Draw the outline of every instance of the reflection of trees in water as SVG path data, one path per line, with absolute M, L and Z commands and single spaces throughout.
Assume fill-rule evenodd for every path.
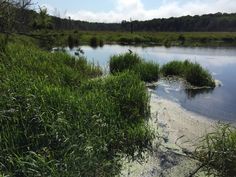
M 188 98 L 188 99 L 192 99 L 196 97 L 196 95 L 203 94 L 205 94 L 212 93 L 214 89 L 212 88 L 202 88 L 200 89 L 185 89 L 185 92 Z

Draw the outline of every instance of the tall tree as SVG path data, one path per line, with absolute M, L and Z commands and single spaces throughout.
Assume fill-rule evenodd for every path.
M 23 20 L 17 20 L 21 18 L 16 18 L 16 14 L 17 15 L 21 14 L 24 10 L 28 9 L 32 4 L 31 0 L 0 0 L 0 22 L 1 20 L 0 27 L 0 32 L 6 33 L 10 33 L 14 31 L 14 27 L 18 24 L 24 23 Z

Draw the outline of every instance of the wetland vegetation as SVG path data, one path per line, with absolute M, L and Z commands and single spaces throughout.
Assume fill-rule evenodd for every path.
M 5 54 L 1 53 L 1 63 L 0 67 L 1 79 L 0 86 L 1 90 L 1 99 L 0 104 L 1 108 L 0 117 L 1 128 L 0 135 L 1 142 L 0 147 L 0 173 L 4 176 L 75 176 L 113 176 L 119 173 L 121 166 L 121 159 L 125 157 L 134 159 L 141 158 L 143 152 L 149 149 L 153 135 L 146 122 L 150 118 L 149 103 L 149 96 L 144 85 L 137 76 L 131 73 L 124 73 L 112 76 L 103 79 L 96 78 L 102 74 L 100 68 L 89 63 L 83 58 L 74 58 L 62 53 L 48 53 L 36 47 L 13 44 L 8 45 Z
M 0 94 L 0 176 L 29 177 L 38 176 L 67 177 L 72 176 L 99 177 L 120 175 L 124 159 L 135 161 L 143 160 L 144 153 L 152 151 L 152 143 L 156 135 L 148 122 L 151 117 L 150 104 L 150 95 L 144 83 L 157 81 L 162 76 L 178 76 L 183 78 L 192 85 L 201 87 L 206 86 L 215 87 L 212 75 L 199 64 L 188 61 L 181 62 L 173 61 L 160 67 L 157 63 L 146 61 L 138 55 L 132 52 L 112 56 L 110 60 L 110 75 L 103 75 L 101 67 L 87 61 L 85 57 L 78 56 L 74 57 L 60 51 L 53 53 L 49 51 L 55 46 L 67 46 L 72 47 L 87 43 L 93 47 L 102 46 L 108 43 L 112 44 L 133 45 L 139 44 L 145 45 L 186 46 L 236 46 L 236 37 L 234 22 L 235 14 L 218 14 L 200 17 L 183 17 L 164 21 L 160 20 L 145 22 L 123 22 L 119 24 L 105 24 L 78 22 L 47 15 L 47 10 L 40 8 L 39 13 L 27 8 L 32 1 L 8 1 L 2 0 L 0 4 Z M 197 148 L 194 157 L 202 163 L 201 167 L 210 174 L 221 176 L 235 175 L 235 157 L 236 141 L 235 128 L 228 126 L 220 126 L 212 133 L 203 138 L 202 144 Z M 192 23 L 183 28 L 165 30 L 166 24 L 181 26 L 180 18 L 192 22 L 198 21 L 200 25 L 188 30 Z M 218 25 L 217 32 L 208 33 L 225 17 L 228 21 L 227 32 L 219 32 L 223 30 Z M 208 26 L 206 32 L 193 32 L 201 31 L 202 19 L 209 21 L 209 16 L 215 19 L 214 24 Z M 146 26 L 151 30 L 145 30 L 142 25 Z M 82 25 L 81 29 L 76 28 L 78 24 Z M 160 27 L 153 30 L 158 23 Z M 118 29 L 112 31 L 114 27 Z

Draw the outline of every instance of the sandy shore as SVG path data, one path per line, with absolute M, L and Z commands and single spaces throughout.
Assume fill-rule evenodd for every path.
M 212 131 L 216 122 L 208 118 L 194 113 L 186 110 L 176 103 L 164 99 L 158 98 L 153 94 L 151 96 L 151 108 L 152 118 L 149 122 L 149 124 L 155 132 L 158 135 L 153 144 L 153 150 L 152 154 L 147 154 L 144 162 L 140 164 L 137 162 L 127 162 L 121 176 L 138 177 L 152 177 L 156 176 L 167 177 L 183 177 L 187 176 L 198 167 L 199 163 L 186 155 L 187 153 L 191 153 L 195 148 L 199 141 L 199 138 L 207 133 Z M 205 176 L 199 173 L 197 176 Z

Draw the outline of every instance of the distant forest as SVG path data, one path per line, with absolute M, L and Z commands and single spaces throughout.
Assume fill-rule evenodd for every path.
M 184 32 L 203 31 L 205 32 L 210 31 L 218 32 L 225 31 L 229 32 L 230 31 L 236 31 L 236 13 L 231 14 L 221 13 L 217 13 L 215 14 L 211 14 L 199 16 L 185 16 L 177 18 L 160 19 L 156 19 L 145 21 L 134 21 L 130 22 L 126 21 L 122 21 L 121 23 L 93 23 L 56 18 L 55 16 L 53 19 L 53 27 L 56 29 L 76 29 L 80 30 L 99 31 L 151 31 L 155 32 L 159 31 L 178 32 Z
M 57 17 L 52 16 L 52 23 L 50 28 L 56 30 L 70 30 L 93 31 L 138 31 L 138 32 L 142 31 L 163 32 L 163 31 L 168 32 L 232 32 L 236 32 L 236 13 L 229 14 L 225 13 L 217 13 L 215 14 L 209 14 L 200 16 L 196 15 L 194 16 L 186 16 L 175 18 L 174 17 L 166 19 L 164 18 L 160 19 L 156 19 L 144 21 L 123 21 L 120 23 L 94 23 L 88 22 L 69 19 L 64 19 Z M 32 22 L 38 14 L 35 11 L 29 10 L 24 14 L 25 22 L 25 27 L 18 26 L 17 30 L 33 30 L 34 26 Z M 22 16 L 18 16 L 18 18 L 22 18 Z

